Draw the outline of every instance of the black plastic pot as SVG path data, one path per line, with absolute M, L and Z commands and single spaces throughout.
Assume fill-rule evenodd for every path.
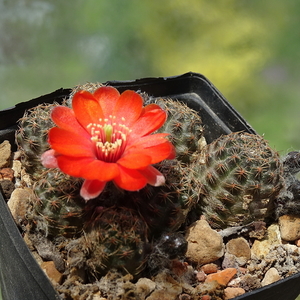
M 179 76 L 164 78 L 148 78 L 131 81 L 112 81 L 105 83 L 115 87 L 121 91 L 128 89 L 143 91 L 154 97 L 166 97 L 175 98 L 186 103 L 191 107 L 199 112 L 205 125 L 205 136 L 208 143 L 223 134 L 239 131 L 243 131 L 255 134 L 255 131 L 226 100 L 212 84 L 204 76 L 194 73 L 187 73 Z M 0 286 L 3 300 L 52 300 L 59 299 L 50 282 L 38 265 L 23 240 L 13 220 L 5 202 L 0 192 Z M 26 102 L 18 104 L 14 107 L 0 112 L 0 142 L 8 139 L 14 146 L 14 136 L 18 119 L 23 116 L 24 111 L 41 103 L 60 102 L 69 95 L 71 89 L 60 89 L 52 93 Z M 300 272 L 285 279 L 235 298 L 235 300 L 272 300 L 277 299 L 294 300 L 300 293 Z

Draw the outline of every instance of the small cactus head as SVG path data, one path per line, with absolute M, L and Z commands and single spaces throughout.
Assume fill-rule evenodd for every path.
M 50 128 L 54 126 L 54 124 L 50 116 L 50 114 L 53 108 L 59 106 L 58 102 L 51 104 L 41 104 L 26 111 L 23 117 L 19 121 L 19 127 L 16 133 L 16 142 L 18 146 L 18 150 L 20 151 L 22 164 L 26 171 L 31 177 L 33 180 L 37 179 L 44 170 L 40 160 L 42 153 L 49 149 L 48 138 L 48 133 Z
M 204 215 L 211 225 L 215 228 L 225 228 L 231 226 L 236 226 L 249 223 L 255 220 L 266 220 L 271 217 L 274 211 L 274 200 L 279 193 L 283 186 L 283 170 L 278 153 L 270 148 L 268 144 L 261 136 L 240 132 L 222 136 L 207 146 L 205 161 L 195 161 L 193 166 L 194 172 L 191 176 L 198 198 L 197 210 L 199 215 Z
M 116 269 L 124 274 L 129 273 L 136 276 L 143 271 L 145 261 L 147 245 L 147 227 L 145 223 L 134 210 L 124 207 L 115 207 L 106 208 L 102 207 L 97 207 L 97 215 L 92 222 L 86 225 L 84 229 L 85 233 L 83 247 L 83 252 L 89 254 L 86 263 L 88 269 L 91 274 L 95 274 L 102 275 L 112 269 Z

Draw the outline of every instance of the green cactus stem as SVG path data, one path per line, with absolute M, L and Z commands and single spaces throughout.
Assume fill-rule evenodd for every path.
M 222 136 L 207 146 L 204 161 L 202 157 L 195 161 L 192 167 L 193 171 L 189 179 L 190 193 L 197 195 L 198 199 L 193 213 L 197 212 L 198 217 L 203 214 L 213 228 L 223 228 L 250 223 L 251 221 L 266 220 L 274 214 L 274 199 L 279 193 L 283 186 L 283 170 L 278 153 L 270 148 L 268 144 L 261 136 L 240 132 Z

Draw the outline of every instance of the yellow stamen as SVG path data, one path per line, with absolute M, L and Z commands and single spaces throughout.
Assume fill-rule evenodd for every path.
M 92 123 L 88 124 L 86 128 L 88 129 L 91 135 L 91 141 L 95 143 L 97 150 L 98 159 L 103 160 L 109 162 L 114 162 L 118 160 L 126 148 L 127 134 L 131 131 L 126 125 L 122 124 L 116 122 L 116 116 L 109 115 L 109 118 L 99 119 L 99 123 Z M 125 118 L 121 118 L 122 121 L 125 121 Z

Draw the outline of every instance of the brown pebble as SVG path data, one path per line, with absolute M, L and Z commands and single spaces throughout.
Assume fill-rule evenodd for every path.
M 248 260 L 250 260 L 251 256 L 251 252 L 249 244 L 246 239 L 245 239 L 241 237 L 230 240 L 226 245 L 226 252 L 235 256 L 236 258 L 236 263 L 240 266 L 245 265 Z
M 281 238 L 286 241 L 294 241 L 298 239 L 300 239 L 300 217 L 296 216 L 288 215 L 284 215 L 280 217 L 279 218 L 279 223 Z
M 236 297 L 241 295 L 245 293 L 245 290 L 241 288 L 227 287 L 224 291 L 225 295 L 224 296 L 224 300 L 228 300 Z
M 173 260 L 171 263 L 171 269 L 174 274 L 178 276 L 182 276 L 183 274 L 187 272 L 188 263 L 184 262 L 180 262 L 179 260 Z
M 300 247 L 300 239 L 296 239 L 298 240 L 295 240 L 295 243 L 297 247 Z
M 0 179 L 3 180 L 8 180 L 13 181 L 14 177 L 14 171 L 10 168 L 3 168 L 1 169 L 0 170 Z
M 207 295 L 203 295 L 201 298 L 201 300 L 211 300 L 211 296 Z
M 196 275 L 197 280 L 200 282 L 204 282 L 206 278 L 206 276 L 205 272 L 201 271 L 198 271 Z
M 202 271 L 206 274 L 216 273 L 218 271 L 218 267 L 217 265 L 213 263 L 208 263 L 210 264 L 206 264 L 201 267 L 201 271 Z
M 10 198 L 12 193 L 15 188 L 15 186 L 13 182 L 9 180 L 5 179 L 6 180 L 0 180 L 0 190 L 2 191 L 3 197 L 6 201 Z
M 136 289 L 137 293 L 141 299 L 146 299 L 147 296 L 152 292 L 153 292 L 156 286 L 155 282 L 147 278 L 141 278 L 137 281 L 136 285 Z
M 192 262 L 196 263 L 200 265 L 213 262 L 220 258 L 224 255 L 224 248 L 223 240 L 220 234 L 216 231 L 211 228 L 207 221 L 203 220 L 198 220 L 189 227 L 186 231 L 186 239 L 188 243 L 186 254 L 186 258 Z
M 60 284 L 62 280 L 63 275 L 57 270 L 55 266 L 53 261 L 46 261 L 41 264 L 41 268 L 45 271 L 49 278 L 55 282 Z
M 12 193 L 10 198 L 7 204 L 16 223 L 21 227 L 23 223 L 26 218 L 26 214 L 28 206 L 29 201 L 28 200 L 32 194 L 32 190 L 28 188 L 16 188 Z
M 164 300 L 172 300 L 176 299 L 177 295 L 170 290 L 167 290 L 163 289 L 161 290 L 155 290 L 155 291 L 151 293 L 151 295 L 147 297 L 147 300 L 159 300 L 157 299 Z
M 273 283 L 281 279 L 281 277 L 277 269 L 273 267 L 271 267 L 265 274 L 263 280 L 261 282 L 262 286 L 265 286 Z
M 209 274 L 206 279 L 205 282 L 217 281 L 220 284 L 224 286 L 228 286 L 227 285 L 232 278 L 236 275 L 237 271 L 235 268 L 228 268 L 226 269 L 216 273 Z
M 4 140 L 0 145 L 0 168 L 6 167 L 10 164 L 11 150 L 11 146 L 9 142 L 10 141 Z

